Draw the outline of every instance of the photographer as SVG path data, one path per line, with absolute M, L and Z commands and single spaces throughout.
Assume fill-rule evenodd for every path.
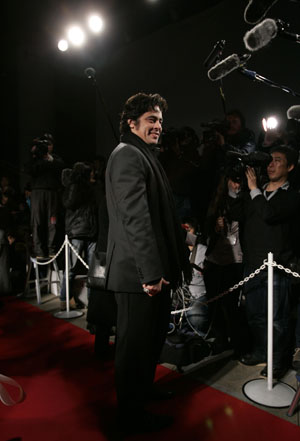
M 272 159 L 267 168 L 267 172 L 269 181 L 261 188 L 258 187 L 256 174 L 254 167 L 246 167 L 246 174 L 248 190 L 238 195 L 231 191 L 231 196 L 236 197 L 231 206 L 231 217 L 243 223 L 242 243 L 245 269 L 245 277 L 262 265 L 269 252 L 273 253 L 275 261 L 279 264 L 287 265 L 293 257 L 295 240 L 294 234 L 296 218 L 300 204 L 299 194 L 291 188 L 288 179 L 290 174 L 297 164 L 298 155 L 294 150 L 286 146 L 276 146 L 271 152 Z M 246 309 L 247 317 L 252 336 L 252 351 L 240 358 L 241 363 L 248 365 L 258 365 L 266 362 L 267 330 L 267 272 L 265 269 L 245 284 Z M 274 269 L 274 310 L 273 314 L 274 331 L 273 376 L 276 380 L 283 376 L 287 370 L 287 362 L 289 327 L 289 302 L 290 280 L 285 272 Z M 267 377 L 267 366 L 261 372 L 262 376 Z
M 49 133 L 43 137 L 34 139 L 31 151 L 31 160 L 28 167 L 28 171 L 31 177 L 31 184 L 32 188 L 31 199 L 31 222 L 33 242 L 33 252 L 38 257 L 46 257 L 55 254 L 55 242 L 57 230 L 57 218 L 59 203 L 59 197 L 58 193 L 60 186 L 60 177 L 63 166 L 63 160 L 53 153 L 53 140 L 49 138 Z
M 211 200 L 218 186 L 220 174 L 224 174 L 229 162 L 227 155 L 227 151 L 234 151 L 238 153 L 245 154 L 255 151 L 255 140 L 254 133 L 246 127 L 245 118 L 239 110 L 233 110 L 226 113 L 224 120 L 214 120 L 208 123 L 201 124 L 205 129 L 203 133 L 200 151 L 201 159 L 201 172 L 203 184 L 206 190 L 201 193 L 203 221 Z
M 164 133 L 162 137 L 162 144 L 163 152 L 160 156 L 159 159 L 163 166 L 170 184 L 175 202 L 175 206 L 178 217 L 182 220 L 183 218 L 197 215 L 199 203 L 198 196 L 198 188 L 200 183 L 199 178 L 199 167 L 200 159 L 198 151 L 199 144 L 199 140 L 197 135 L 193 128 L 189 127 L 183 127 L 178 130 L 172 130 Z
M 204 264 L 204 279 L 207 291 L 208 298 L 213 298 L 237 283 L 242 277 L 242 264 L 243 258 L 239 236 L 239 226 L 238 222 L 232 219 L 229 211 L 230 198 L 228 194 L 229 188 L 239 192 L 241 187 L 240 178 L 229 170 L 226 175 L 221 177 L 216 193 L 210 205 L 206 222 L 206 232 L 208 247 Z M 226 350 L 231 346 L 234 350 L 236 355 L 240 354 L 241 348 L 241 337 L 242 333 L 241 312 L 238 306 L 239 302 L 240 289 L 235 291 L 212 303 L 211 304 L 211 314 L 213 318 L 213 332 L 216 338 L 216 346 L 218 351 Z
M 91 175 L 92 169 L 89 165 L 82 162 L 76 162 L 72 169 L 64 169 L 62 173 L 62 182 L 64 189 L 62 200 L 65 211 L 65 230 L 72 245 L 81 257 L 83 254 L 89 266 L 94 252 L 95 252 L 97 232 L 97 213 L 95 193 L 91 180 Z M 73 251 L 69 250 L 69 270 L 70 298 L 73 299 L 73 286 L 79 259 Z M 62 311 L 66 309 L 66 272 L 64 276 L 60 295 Z M 85 305 L 75 296 L 76 308 L 81 308 Z

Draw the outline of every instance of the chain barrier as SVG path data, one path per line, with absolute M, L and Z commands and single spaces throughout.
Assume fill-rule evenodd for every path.
M 239 282 L 216 296 L 204 302 L 199 302 L 199 304 L 208 306 L 211 303 L 220 299 L 226 295 L 232 292 L 241 287 L 251 279 L 257 275 L 269 265 L 266 259 L 265 259 L 263 264 L 258 268 Z M 74 247 L 67 238 L 66 238 L 58 252 L 50 259 L 44 262 L 39 261 L 35 258 L 31 257 L 32 261 L 39 265 L 47 265 L 53 262 L 60 254 L 66 245 L 67 243 L 72 250 L 76 256 L 87 269 L 89 269 L 89 265 L 85 262 Z M 300 278 L 300 274 L 296 272 L 284 267 L 284 266 L 273 261 L 272 266 L 284 271 L 288 274 L 296 278 Z M 172 294 L 180 294 L 184 304 L 187 299 L 189 291 L 187 286 L 179 288 Z M 187 311 L 191 310 L 191 307 L 184 308 L 177 310 L 171 312 L 172 315 L 178 314 L 182 314 Z
M 82 258 L 78 253 L 77 251 L 67 238 L 66 238 L 63 243 L 58 252 L 50 259 L 46 261 L 39 261 L 37 258 L 31 257 L 31 260 L 38 265 L 47 265 L 53 262 L 60 254 L 66 245 L 68 244 L 68 245 L 72 250 L 76 256 L 87 269 L 89 269 L 89 267 L 88 265 Z
M 30 257 L 31 261 L 37 264 L 38 265 L 47 265 L 53 262 L 60 254 L 64 248 L 66 244 L 66 239 L 61 246 L 61 247 L 57 253 L 53 257 L 46 261 L 39 261 L 38 258 Z
M 279 264 L 277 264 L 274 260 L 272 264 L 273 267 L 277 267 L 279 270 L 283 270 L 284 271 L 288 274 L 291 275 L 296 278 L 300 278 L 300 274 L 296 272 L 289 269 L 290 268 L 285 268 L 283 265 Z
M 89 268 L 88 264 L 84 261 L 78 253 L 77 251 L 72 244 L 68 241 L 69 245 L 69 246 L 77 257 L 86 268 L 89 269 Z
M 232 292 L 238 288 L 242 286 L 257 275 L 269 265 L 266 258 L 263 264 L 257 269 L 242 280 L 225 291 L 210 299 L 204 302 L 198 302 L 202 305 L 207 305 L 213 302 L 218 300 L 224 296 Z M 296 272 L 284 267 L 284 266 L 273 261 L 272 266 L 284 271 L 288 274 L 296 278 L 300 278 L 300 274 Z M 184 300 L 183 305 L 186 300 L 186 296 L 184 294 L 186 288 L 180 288 L 174 292 L 181 296 Z M 172 315 L 177 314 L 181 314 L 191 309 L 192 308 L 181 308 L 183 309 L 176 310 L 171 312 Z
M 264 262 L 261 266 L 242 280 L 233 286 L 214 297 L 204 302 L 199 302 L 199 304 L 203 305 L 207 305 L 213 302 L 218 300 L 224 296 L 232 292 L 238 288 L 243 286 L 244 284 L 257 275 L 264 269 L 266 268 L 267 264 Z M 192 308 L 183 308 L 183 309 L 172 311 L 172 314 L 180 314 L 191 309 Z M 184 288 L 179 288 L 177 291 L 182 297 L 185 301 L 184 291 Z

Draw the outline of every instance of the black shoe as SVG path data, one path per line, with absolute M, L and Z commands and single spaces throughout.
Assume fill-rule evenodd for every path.
M 173 391 L 163 390 L 153 387 L 150 394 L 150 400 L 162 401 L 165 400 L 171 399 L 174 397 L 174 393 Z
M 265 361 L 260 357 L 253 353 L 254 354 L 246 354 L 244 355 L 239 358 L 239 362 L 245 365 L 250 366 L 263 366 L 265 363 Z
M 142 433 L 149 433 L 159 431 L 170 426 L 173 422 L 174 418 L 170 416 L 154 414 L 144 411 L 140 412 L 134 413 L 129 416 L 128 414 L 124 415 L 120 415 L 118 418 L 118 427 L 122 432 L 127 434 Z
M 285 366 L 278 366 L 280 367 L 273 366 L 273 379 L 279 379 L 283 377 L 286 373 L 288 370 L 289 369 Z M 262 370 L 260 373 L 261 376 L 265 378 L 267 378 L 268 373 L 268 369 L 267 364 Z

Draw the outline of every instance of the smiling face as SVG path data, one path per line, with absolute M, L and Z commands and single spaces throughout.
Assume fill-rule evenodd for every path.
M 138 136 L 147 144 L 157 144 L 159 140 L 162 130 L 162 113 L 159 107 L 157 105 L 154 109 L 147 112 L 143 114 L 136 120 L 127 120 L 132 133 L 136 134 Z
M 294 167 L 294 165 L 288 165 L 286 155 L 280 152 L 275 152 L 271 154 L 272 156 L 272 160 L 269 164 L 267 168 L 267 172 L 270 180 L 272 182 L 280 182 L 278 181 L 285 182 L 288 178 L 288 174 Z

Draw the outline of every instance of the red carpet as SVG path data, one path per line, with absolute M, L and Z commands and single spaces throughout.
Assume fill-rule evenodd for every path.
M 11 377 L 21 384 L 26 394 L 25 401 L 12 407 L 4 406 L 0 401 L 0 441 L 99 441 L 116 439 L 114 418 L 115 410 L 115 395 L 113 387 L 113 362 L 100 362 L 95 360 L 93 354 L 93 337 L 88 333 L 23 302 L 8 297 L 0 311 L 0 373 Z M 154 439 L 158 441 L 166 440 L 179 441 L 231 441 L 235 440 L 276 441 L 288 440 L 289 441 L 300 440 L 300 429 L 296 426 L 216 390 L 178 375 L 160 366 L 157 375 L 158 380 L 176 392 L 176 399 L 153 406 L 153 410 L 161 411 L 174 416 L 177 422 L 170 428 L 154 435 L 138 435 L 127 439 L 139 441 Z

